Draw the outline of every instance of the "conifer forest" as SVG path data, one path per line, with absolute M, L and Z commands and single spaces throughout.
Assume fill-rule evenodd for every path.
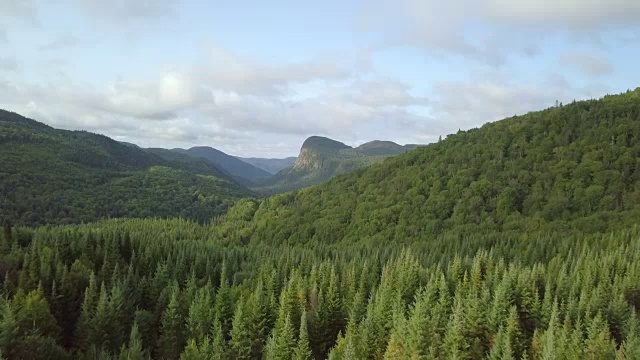
M 0 235 L 0 359 L 179 359 L 183 360 L 216 359 L 640 359 L 640 94 L 639 90 L 561 105 L 452 134 L 445 138 L 307 188 L 268 197 L 251 192 L 223 174 L 183 159 L 170 161 L 86 135 L 60 134 L 21 118 L 0 121 L 0 181 L 3 230 Z M 106 159 L 100 165 L 66 154 L 56 162 L 67 171 L 42 168 L 38 157 L 56 142 L 72 145 L 77 140 Z M 69 179 L 85 165 L 100 182 L 87 191 Z M 38 176 L 48 181 L 57 199 L 36 188 Z M 145 202 L 140 190 L 158 187 Z M 132 198 L 122 198 L 116 186 L 125 188 Z M 70 206 L 56 205 L 63 196 Z

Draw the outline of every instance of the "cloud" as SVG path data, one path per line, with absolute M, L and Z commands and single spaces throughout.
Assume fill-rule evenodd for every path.
M 93 93 L 87 103 L 99 110 L 115 113 L 119 115 L 159 120 L 172 118 L 177 116 L 177 112 L 199 102 L 204 93 L 191 75 L 179 71 L 171 70 L 161 74 L 158 80 L 149 82 L 123 82 L 112 83 L 103 91 Z
M 409 45 L 424 49 L 431 57 L 454 55 L 496 67 L 503 65 L 512 56 L 535 56 L 548 34 L 562 31 L 562 35 L 570 39 L 583 38 L 606 44 L 599 32 L 607 31 L 624 32 L 630 27 L 640 29 L 640 2 L 629 0 L 453 0 L 446 1 L 430 0 L 400 0 L 392 2 L 381 0 L 363 1 L 360 22 L 363 30 L 377 30 L 385 33 L 385 46 Z
M 520 1 L 502 0 L 487 0 L 484 9 L 481 13 L 488 20 L 511 24 L 532 25 L 538 28 L 548 26 L 552 26 L 585 30 L 594 27 L 618 27 L 622 25 L 640 25 L 640 2 L 632 0 L 524 0 Z
M 613 71 L 613 67 L 607 59 L 599 55 L 595 54 L 573 52 L 565 54 L 560 58 L 560 64 L 572 67 L 576 67 L 587 75 L 595 76 L 599 76 L 611 74 Z
M 458 128 L 466 129 L 478 126 L 486 122 L 499 120 L 515 115 L 521 115 L 534 110 L 547 108 L 553 106 L 556 101 L 565 102 L 595 97 L 595 95 L 607 93 L 609 89 L 600 84 L 589 84 L 583 87 L 574 86 L 562 75 L 551 73 L 538 81 L 529 82 L 517 81 L 505 73 L 488 72 L 474 74 L 469 80 L 441 82 L 435 85 L 433 91 L 438 97 L 434 102 L 433 109 L 434 115 L 438 120 L 434 124 L 438 129 L 447 133 L 455 132 Z
M 19 68 L 18 64 L 15 58 L 5 57 L 0 57 L 0 72 L 16 72 L 20 69 Z
M 84 11 L 89 16 L 109 22 L 120 23 L 126 23 L 161 18 L 168 18 L 177 15 L 176 8 L 180 0 L 113 0 L 109 1 L 95 0 L 72 0 L 74 4 Z
M 201 74 L 204 80 L 215 88 L 235 91 L 241 93 L 256 94 L 263 93 L 281 93 L 287 90 L 289 85 L 298 83 L 305 83 L 317 80 L 338 80 L 348 78 L 351 74 L 351 70 L 346 67 L 350 66 L 339 61 L 314 61 L 302 63 L 295 63 L 272 65 L 259 64 L 240 57 L 224 49 L 214 47 L 209 50 L 207 58 L 197 71 Z
M 275 139 L 302 139 L 315 133 L 344 139 L 373 138 L 388 138 L 390 129 L 406 138 L 412 137 L 415 124 L 424 121 L 425 117 L 410 112 L 406 107 L 427 105 L 429 101 L 426 97 L 412 93 L 411 87 L 399 81 L 362 72 L 359 62 L 360 56 L 355 56 L 356 62 L 344 56 L 341 61 L 324 59 L 290 64 L 270 65 L 244 60 L 218 48 L 215 61 L 208 59 L 192 67 L 165 69 L 154 79 L 123 80 L 112 82 L 100 87 L 79 84 L 70 80 L 49 85 L 27 83 L 17 78 L 0 86 L 0 104 L 58 127 L 70 129 L 86 129 L 124 140 L 151 146 L 189 146 L 201 144 L 234 148 L 241 154 L 249 155 L 257 142 L 264 141 L 265 136 Z M 289 155 L 293 154 L 272 152 L 272 156 Z M 300 147 L 297 142 L 286 149 Z M 309 85 L 313 90 L 307 91 Z
M 35 5 L 34 0 L 0 0 L 0 7 L 2 11 L 0 15 L 9 18 L 34 21 L 36 17 L 36 9 Z
M 408 86 L 399 82 L 381 80 L 357 81 L 342 85 L 329 85 L 317 95 L 300 99 L 292 99 L 254 95 L 244 95 L 227 91 L 217 91 L 213 93 L 214 101 L 203 108 L 209 118 L 228 127 L 250 131 L 297 134 L 315 134 L 353 136 L 357 133 L 390 122 L 396 123 L 405 121 L 413 123 L 423 118 L 408 111 L 405 107 L 411 105 L 423 105 L 427 103 L 426 98 L 410 95 Z
M 411 86 L 391 78 L 385 77 L 383 78 L 378 78 L 374 80 L 360 81 L 355 82 L 346 95 L 346 98 L 352 102 L 367 106 L 376 107 L 395 106 L 399 107 L 410 106 L 424 106 L 430 103 L 429 98 L 422 96 L 415 96 L 411 94 Z
M 75 36 L 71 34 L 67 33 L 59 36 L 58 37 L 39 46 L 40 51 L 54 51 L 66 49 L 78 46 L 80 44 L 80 40 Z

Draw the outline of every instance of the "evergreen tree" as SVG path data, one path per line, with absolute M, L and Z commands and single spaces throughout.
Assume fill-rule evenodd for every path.
M 468 359 L 468 350 L 469 346 L 468 341 L 465 337 L 464 310 L 462 300 L 458 297 L 455 301 L 455 305 L 444 337 L 443 346 L 443 351 L 446 357 L 450 359 Z
M 196 295 L 190 305 L 187 323 L 188 333 L 189 337 L 199 342 L 205 338 L 209 332 L 211 323 L 213 319 L 212 316 L 212 307 L 211 294 L 208 286 L 197 290 Z
M 123 345 L 120 353 L 119 360 L 141 360 L 145 359 L 145 354 L 143 349 L 142 340 L 139 333 L 137 323 L 134 323 L 131 329 L 129 341 L 128 346 Z
M 253 337 L 254 335 L 251 331 L 251 322 L 250 324 L 251 314 L 247 312 L 247 305 L 242 297 L 238 300 L 232 324 L 230 347 L 233 353 L 233 357 L 236 359 L 250 359 L 252 354 Z
M 615 343 L 611 339 L 607 323 L 602 317 L 600 313 L 598 313 L 595 318 L 592 319 L 587 332 L 588 337 L 585 343 L 587 357 L 591 359 L 615 359 L 616 351 Z
M 187 343 L 187 345 L 181 355 L 179 360 L 208 360 L 212 358 L 210 352 L 210 347 L 209 339 L 205 337 L 199 346 L 194 339 L 190 339 Z
M 227 345 L 224 338 L 221 322 L 216 318 L 214 321 L 212 328 L 212 334 L 213 338 L 211 348 L 211 359 L 219 360 L 228 358 L 227 353 Z
M 103 281 L 100 291 L 99 296 L 94 315 L 90 322 L 89 343 L 93 345 L 98 351 L 109 349 L 111 345 L 109 341 L 112 335 L 111 331 L 113 319 L 109 308 L 108 293 Z
M 296 345 L 294 337 L 294 331 L 290 316 L 287 314 L 281 328 L 276 327 L 273 332 L 267 343 L 265 357 L 267 359 L 289 359 L 293 357 L 294 352 Z
M 97 301 L 98 296 L 98 292 L 95 275 L 92 273 L 90 277 L 89 284 L 84 293 L 84 297 L 81 308 L 80 316 L 77 323 L 75 334 L 75 346 L 82 351 L 88 350 L 91 344 L 92 328 L 92 322 Z
M 307 316 L 306 311 L 303 311 L 301 316 L 299 334 L 297 344 L 293 355 L 293 359 L 298 360 L 312 360 L 312 354 L 309 342 L 309 338 L 307 324 Z
M 385 360 L 400 359 L 406 358 L 406 355 L 404 347 L 404 343 L 402 339 L 394 332 L 392 334 L 385 352 L 384 357 Z
M 5 300 L 0 300 L 0 309 L 1 313 L 0 320 L 0 350 L 6 357 L 10 356 L 18 338 L 19 332 L 19 328 L 17 320 L 9 301 Z
M 165 359 L 178 359 L 184 347 L 184 318 L 180 311 L 179 296 L 179 290 L 175 287 L 171 294 L 170 301 L 162 316 L 160 332 L 161 334 L 159 340 L 158 357 Z
M 215 306 L 215 316 L 220 322 L 225 341 L 229 341 L 229 334 L 231 329 L 234 310 L 233 301 L 230 287 L 229 287 L 226 263 L 223 263 L 223 265 L 220 277 L 220 285 L 216 293 Z

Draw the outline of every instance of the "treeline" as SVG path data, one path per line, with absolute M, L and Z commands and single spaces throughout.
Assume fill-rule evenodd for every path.
M 250 241 L 279 243 L 372 242 L 376 243 L 418 241 L 444 234 L 470 234 L 512 231 L 604 232 L 633 225 L 640 216 L 640 88 L 634 91 L 597 100 L 582 101 L 488 124 L 477 129 L 450 135 L 443 141 L 416 149 L 347 175 L 338 176 L 327 183 L 298 191 L 271 197 L 255 205 L 245 229 Z
M 640 357 L 640 323 L 637 318 L 640 302 L 640 232 L 637 228 L 608 235 L 503 235 L 436 238 L 431 244 L 417 243 L 379 247 L 374 244 L 286 246 L 220 244 L 213 235 L 216 225 L 203 226 L 186 220 L 111 220 L 89 225 L 31 229 L 5 227 L 0 245 L 0 274 L 3 280 L 0 304 L 0 350 L 6 359 L 216 359 L 428 359 L 432 358 L 487 359 L 634 359 Z
M 163 158 L 135 147 L 123 144 L 104 136 L 81 131 L 58 130 L 16 114 L 0 110 L 0 223 L 10 222 L 22 225 L 68 224 L 96 221 L 103 218 L 136 217 L 183 217 L 202 222 L 208 221 L 211 217 L 223 214 L 237 199 L 253 195 L 250 191 L 230 180 L 217 169 L 203 161 L 179 154 L 169 158 Z

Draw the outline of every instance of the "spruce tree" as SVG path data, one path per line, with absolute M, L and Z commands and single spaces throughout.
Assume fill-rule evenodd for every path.
M 266 349 L 265 358 L 269 360 L 282 359 L 292 359 L 296 345 L 294 337 L 294 329 L 289 315 L 285 315 L 285 319 L 282 326 L 274 328 L 273 332 L 267 343 Z
M 312 360 L 312 354 L 309 342 L 309 338 L 307 326 L 307 316 L 306 311 L 303 311 L 301 316 L 299 334 L 297 344 L 294 353 L 293 360 Z
M 445 358 L 454 359 L 465 359 L 469 358 L 468 353 L 469 343 L 465 336 L 464 309 L 462 301 L 458 296 L 455 301 L 455 306 L 446 330 L 443 342 L 443 350 Z
M 85 290 L 79 318 L 76 327 L 74 342 L 75 347 L 83 351 L 88 350 L 91 343 L 92 323 L 93 318 L 98 295 L 98 292 L 95 275 L 92 273 L 90 277 L 89 285 Z
M 142 340 L 139 332 L 137 323 L 134 322 L 131 329 L 129 339 L 128 346 L 123 345 L 120 353 L 119 360 L 145 360 L 145 354 L 143 348 Z
M 217 317 L 213 322 L 212 331 L 211 358 L 217 360 L 227 359 L 228 357 L 227 343 L 225 341 L 221 323 Z
M 0 299 L 0 338 L 0 349 L 6 357 L 10 356 L 18 338 L 19 332 L 19 328 L 17 320 L 9 301 L 3 300 Z
M 249 310 L 247 305 L 242 297 L 238 300 L 232 323 L 232 329 L 230 333 L 231 340 L 230 341 L 230 346 L 234 359 L 250 359 L 252 354 L 253 337 L 254 335 L 251 331 L 251 325 L 250 321 L 251 315 L 247 310 Z
M 185 340 L 184 337 L 184 318 L 180 311 L 179 296 L 179 291 L 176 286 L 172 292 L 169 304 L 168 305 L 162 316 L 161 323 L 158 353 L 158 358 L 169 359 L 177 359 L 180 355 L 184 347 Z
M 227 341 L 229 340 L 229 334 L 231 329 L 234 309 L 232 296 L 227 277 L 227 270 L 226 263 L 224 263 L 220 277 L 220 285 L 216 293 L 215 304 L 215 316 L 220 322 L 224 339 Z

